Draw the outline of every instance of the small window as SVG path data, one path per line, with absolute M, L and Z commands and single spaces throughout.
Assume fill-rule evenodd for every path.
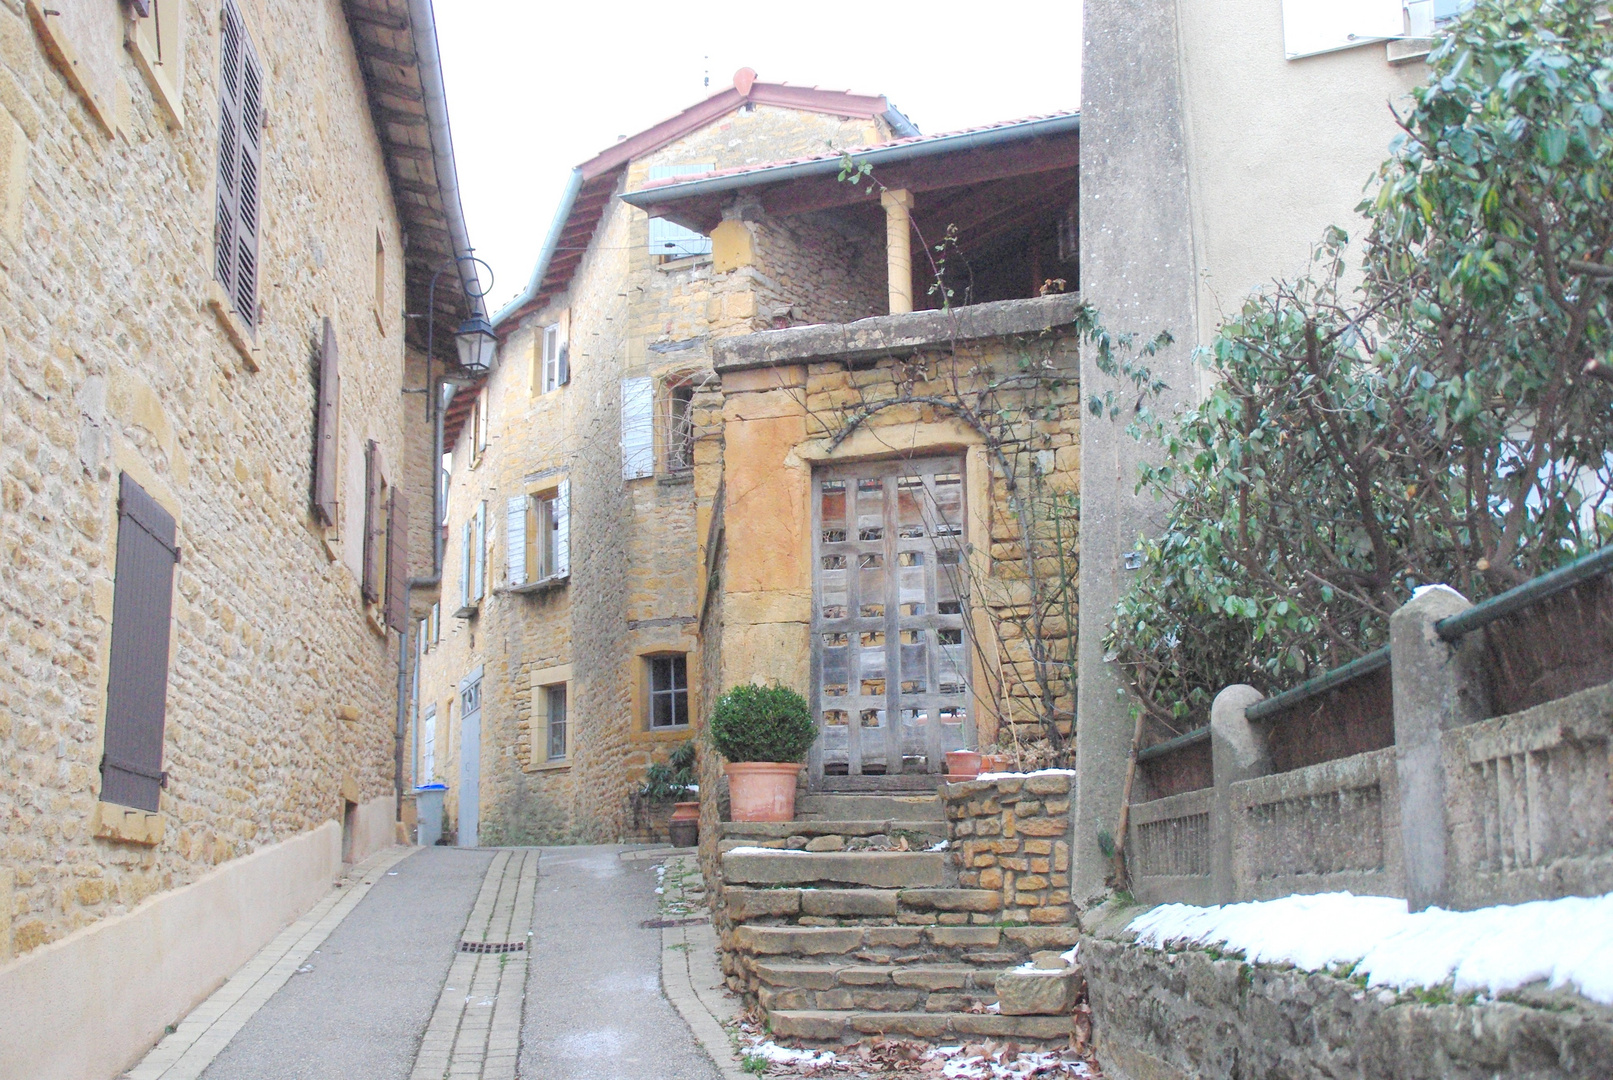
M 551 761 L 563 760 L 567 755 L 567 690 L 565 683 L 541 688 L 545 697 L 547 740 L 547 758 Z
M 478 463 L 489 442 L 489 389 L 484 385 L 478 393 L 473 406 L 471 418 L 473 437 L 473 449 L 472 464 Z
M 561 335 L 561 327 L 557 322 L 542 329 L 540 363 L 541 367 L 540 388 L 544 394 L 557 389 L 569 382 L 569 366 L 566 347 Z
M 377 229 L 375 235 L 374 296 L 374 311 L 382 333 L 386 332 L 386 253 L 384 239 L 381 231 Z
M 569 576 L 569 480 L 562 480 L 557 488 L 540 494 L 511 496 L 507 506 L 507 557 L 508 583 L 513 589 Z
M 689 722 L 686 659 L 684 653 L 650 657 L 650 728 L 663 729 L 687 726 Z
M 436 706 L 428 706 L 422 717 L 420 732 L 418 783 L 428 783 L 435 776 L 436 716 Z
M 666 399 L 665 467 L 669 474 L 691 470 L 694 464 L 694 434 L 692 408 L 694 385 L 686 379 L 669 384 Z

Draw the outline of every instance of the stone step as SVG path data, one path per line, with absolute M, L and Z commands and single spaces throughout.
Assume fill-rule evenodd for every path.
M 1079 940 L 1080 930 L 1071 925 L 957 926 L 775 926 L 749 924 L 736 926 L 724 937 L 754 979 L 757 964 L 811 958 L 811 962 L 827 964 L 940 964 L 965 963 L 980 967 L 1001 967 L 1025 962 L 1034 952 L 1068 949 Z
M 772 1035 L 817 1046 L 841 1046 L 874 1037 L 899 1036 L 935 1041 L 976 1041 L 983 1038 L 1012 1039 L 1023 1044 L 1052 1045 L 1065 1043 L 1073 1033 L 1071 1016 L 1007 1016 L 990 1013 L 799 1010 L 777 1010 L 768 1013 Z
M 757 846 L 788 846 L 791 839 L 810 841 L 837 836 L 846 839 L 884 836 L 892 841 L 905 836 L 914 850 L 922 850 L 948 838 L 946 822 L 919 818 L 915 819 L 813 819 L 788 822 L 722 822 L 723 843 L 733 840 L 753 842 Z M 807 847 L 805 842 L 793 846 Z M 820 847 L 808 850 L 825 850 Z
M 915 925 L 942 925 L 987 924 L 997 922 L 1003 895 L 995 890 L 944 888 L 886 889 L 780 888 L 755 889 L 729 885 L 723 893 L 729 919 L 736 923 L 782 923 L 809 926 L 910 924 Z
M 730 885 L 808 885 L 820 883 L 860 886 L 872 888 L 938 887 L 948 884 L 952 866 L 947 852 L 836 852 L 812 853 L 803 851 L 739 849 L 730 851 L 721 856 L 724 882 Z
M 770 1012 L 781 1010 L 813 1010 L 965 1012 L 972 1006 L 996 1003 L 994 984 L 1002 969 L 961 964 L 915 965 L 831 964 L 792 961 L 765 961 L 753 965 L 759 1003 Z
M 931 793 L 909 795 L 811 794 L 798 797 L 796 804 L 797 821 L 824 819 L 849 820 L 925 820 L 945 823 L 944 807 L 939 796 Z

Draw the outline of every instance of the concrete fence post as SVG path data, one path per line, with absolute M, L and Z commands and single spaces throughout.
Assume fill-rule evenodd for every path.
M 1252 685 L 1236 684 L 1223 689 L 1212 702 L 1210 729 L 1214 788 L 1211 809 L 1211 871 L 1213 895 L 1216 903 L 1228 903 L 1237 899 L 1233 855 L 1234 825 L 1230 787 L 1234 782 L 1270 774 L 1271 760 L 1264 733 L 1253 726 L 1246 718 L 1246 708 L 1264 698 Z
M 1483 672 L 1483 635 L 1474 633 L 1453 644 L 1440 638 L 1434 624 L 1473 605 L 1448 585 L 1427 588 L 1393 613 L 1390 620 L 1391 670 L 1396 756 L 1407 901 L 1411 912 L 1448 903 L 1446 866 L 1448 825 L 1445 809 L 1445 780 L 1442 753 L 1442 732 L 1488 716 L 1489 695 Z

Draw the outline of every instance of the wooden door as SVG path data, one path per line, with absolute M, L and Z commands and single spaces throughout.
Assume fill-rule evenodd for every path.
M 812 707 L 821 733 L 808 761 L 814 788 L 901 788 L 903 776 L 921 784 L 945 771 L 944 752 L 973 745 L 975 734 L 968 708 L 969 661 L 966 620 L 965 514 L 962 460 L 948 457 L 826 466 L 815 472 L 813 484 L 814 606 L 812 625 Z

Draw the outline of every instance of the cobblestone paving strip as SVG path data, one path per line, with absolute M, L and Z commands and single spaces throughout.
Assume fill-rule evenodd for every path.
M 194 1009 L 132 1069 L 124 1074 L 126 1080 L 195 1080 L 273 994 L 280 989 L 368 893 L 369 889 L 393 866 L 418 849 L 400 846 L 385 849 L 353 867 L 336 888 L 278 935 L 201 1004 Z
M 490 865 L 461 939 L 465 942 L 522 943 L 520 950 L 505 952 L 460 952 L 456 955 L 417 1054 L 410 1080 L 514 1080 L 516 1074 L 539 855 L 536 849 L 499 851 Z

